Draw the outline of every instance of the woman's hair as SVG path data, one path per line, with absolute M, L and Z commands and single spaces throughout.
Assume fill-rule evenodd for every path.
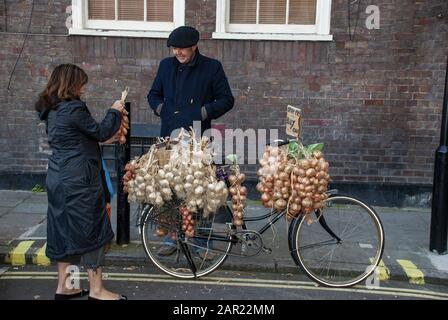
M 44 112 L 55 107 L 60 101 L 80 100 L 81 89 L 88 81 L 88 75 L 79 67 L 72 64 L 63 64 L 56 67 L 53 71 L 47 84 L 45 89 L 40 93 L 39 98 L 35 105 L 36 112 Z

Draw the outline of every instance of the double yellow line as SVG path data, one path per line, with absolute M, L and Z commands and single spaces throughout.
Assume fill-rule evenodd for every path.
M 5 263 L 15 266 L 19 266 L 27 264 L 26 261 L 26 255 L 35 243 L 35 241 L 21 241 L 16 246 L 5 258 Z M 412 284 L 424 284 L 424 274 L 411 260 L 396 259 L 397 263 L 400 265 Z M 50 265 L 50 260 L 45 256 L 46 242 L 33 253 L 32 263 L 38 265 L 46 266 Z M 378 267 L 380 274 L 379 276 L 381 281 L 386 281 L 390 279 L 391 273 L 385 264 L 382 259 Z
M 316 286 L 315 282 L 303 281 L 273 280 L 269 279 L 234 278 L 214 277 L 205 277 L 195 280 L 178 279 L 162 275 L 150 274 L 120 273 L 104 273 L 105 277 L 109 281 L 123 281 L 132 282 L 155 283 L 189 284 L 202 285 L 229 286 L 241 287 L 268 288 L 299 290 L 312 290 L 340 292 L 348 292 L 377 295 L 426 299 L 448 300 L 448 294 L 426 290 L 417 290 L 400 288 L 382 287 L 374 289 L 367 289 L 366 287 L 359 285 L 349 288 L 329 288 Z M 0 280 L 40 280 L 57 279 L 57 272 L 22 272 L 8 271 L 0 275 Z M 80 279 L 86 279 L 86 274 L 81 272 Z

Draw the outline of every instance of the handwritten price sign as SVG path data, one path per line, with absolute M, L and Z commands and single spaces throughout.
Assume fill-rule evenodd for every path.
M 302 113 L 301 109 L 288 105 L 287 108 L 287 117 L 286 130 L 286 134 L 294 137 L 299 138 L 300 134 L 301 126 Z

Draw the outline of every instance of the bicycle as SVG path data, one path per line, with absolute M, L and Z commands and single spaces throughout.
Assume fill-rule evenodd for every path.
M 288 244 L 290 253 L 296 265 L 300 267 L 310 279 L 324 286 L 333 287 L 348 287 L 359 283 L 371 275 L 380 262 L 384 248 L 384 232 L 382 224 L 375 210 L 367 204 L 353 197 L 338 194 L 336 190 L 328 190 L 329 196 L 323 209 L 316 210 L 314 223 L 309 224 L 303 213 L 291 220 L 288 230 Z M 149 205 L 144 205 L 140 213 L 139 224 L 143 246 L 148 257 L 161 271 L 178 278 L 195 278 L 204 276 L 218 269 L 229 255 L 248 257 L 260 254 L 262 250 L 270 252 L 263 244 L 262 234 L 278 221 L 286 215 L 286 210 L 280 211 L 272 210 L 261 216 L 243 218 L 244 223 L 239 231 L 232 223 L 232 211 L 227 204 L 209 218 L 202 217 L 200 212 L 195 214 L 194 218 L 198 223 L 193 237 L 186 237 L 183 230 L 179 210 L 182 202 L 174 200 L 160 209 Z M 166 237 L 160 237 L 160 229 L 167 230 L 167 236 L 173 237 L 175 254 L 163 256 L 157 254 L 160 248 L 166 245 Z M 270 219 L 259 231 L 247 229 L 246 222 L 266 220 Z M 239 247 L 239 254 L 232 253 L 232 249 Z M 278 144 L 280 146 L 290 142 L 286 141 Z

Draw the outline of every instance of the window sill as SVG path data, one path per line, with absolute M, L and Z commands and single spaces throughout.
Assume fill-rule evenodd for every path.
M 221 33 L 215 32 L 211 35 L 213 39 L 223 39 L 246 40 L 269 40 L 292 41 L 332 41 L 334 36 L 330 35 L 306 34 L 284 34 L 262 33 Z
M 136 31 L 114 30 L 109 30 L 87 29 L 75 29 L 71 28 L 69 31 L 69 35 L 80 35 L 91 36 L 114 37 L 126 37 L 149 38 L 168 38 L 170 32 L 164 31 Z

